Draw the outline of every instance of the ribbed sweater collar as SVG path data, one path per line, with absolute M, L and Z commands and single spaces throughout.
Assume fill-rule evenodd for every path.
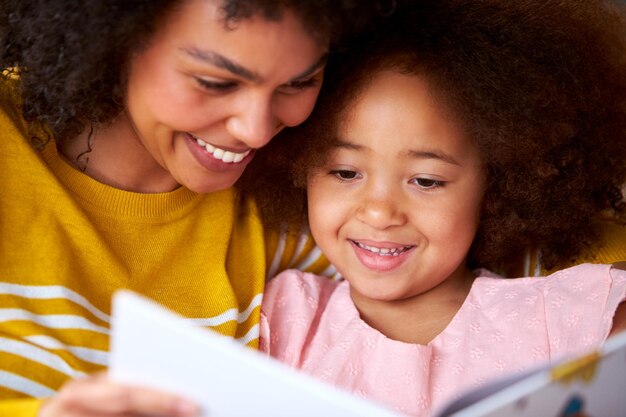
M 99 182 L 71 166 L 58 154 L 55 144 L 51 141 L 43 150 L 42 155 L 47 164 L 65 187 L 74 195 L 88 205 L 97 210 L 103 210 L 112 214 L 136 217 L 162 217 L 175 214 L 194 205 L 202 196 L 182 186 L 171 192 L 148 194 L 122 190 Z

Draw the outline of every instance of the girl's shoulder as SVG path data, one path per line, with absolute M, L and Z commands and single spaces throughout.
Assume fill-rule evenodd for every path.
M 565 354 L 578 353 L 595 346 L 605 340 L 611 330 L 615 313 L 618 307 L 626 298 L 626 272 L 605 264 L 583 264 L 561 270 L 544 277 L 533 277 L 506 279 L 482 270 L 472 287 L 468 301 L 472 307 L 469 319 L 475 319 L 477 314 L 485 319 L 484 325 L 512 327 L 518 333 L 527 331 L 532 338 L 539 337 L 538 331 L 545 332 L 545 337 L 549 342 L 551 352 Z
M 496 287 L 509 288 L 517 288 L 521 289 L 525 288 L 534 289 L 543 288 L 547 289 L 575 283 L 575 288 L 588 285 L 595 286 L 601 285 L 601 283 L 609 284 L 614 281 L 619 282 L 625 280 L 625 272 L 612 266 L 611 264 L 602 264 L 584 263 L 556 271 L 544 276 L 533 276 L 514 278 L 506 278 L 494 272 L 484 269 L 479 269 L 475 271 L 480 289 Z
M 353 305 L 350 300 L 347 283 L 308 273 L 297 270 L 287 270 L 277 276 L 267 285 L 262 304 L 260 326 L 260 346 L 261 350 L 292 366 L 297 366 L 300 362 L 312 335 L 317 333 L 322 316 L 327 317 L 331 315 L 345 321 L 355 314 Z
M 600 298 L 614 297 L 621 302 L 626 295 L 626 271 L 620 270 L 608 264 L 593 264 L 585 263 L 557 271 L 547 276 L 537 277 L 505 278 L 486 270 L 477 270 L 478 276 L 472 288 L 472 296 L 486 300 L 493 299 L 494 301 L 500 299 L 495 295 L 499 294 L 509 300 L 516 300 L 521 301 L 518 297 L 531 296 L 540 296 L 546 301 L 563 299 L 570 303 L 575 302 L 579 304 L 595 303 Z
M 264 312 L 271 313 L 274 309 L 279 308 L 282 310 L 291 309 L 316 311 L 324 308 L 330 298 L 344 282 L 294 269 L 290 269 L 282 272 L 274 278 L 270 280 L 266 288 L 264 296 L 263 307 Z

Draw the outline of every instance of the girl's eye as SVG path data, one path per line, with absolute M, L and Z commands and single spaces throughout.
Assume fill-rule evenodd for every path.
M 445 182 L 428 178 L 414 178 L 410 181 L 423 189 L 433 189 L 445 186 Z
M 358 178 L 358 173 L 354 171 L 348 170 L 333 170 L 329 173 L 342 181 L 350 181 Z
M 196 81 L 202 88 L 206 90 L 210 90 L 214 92 L 226 92 L 233 89 L 238 85 L 234 82 L 228 81 L 223 82 L 211 81 L 201 78 L 195 77 Z

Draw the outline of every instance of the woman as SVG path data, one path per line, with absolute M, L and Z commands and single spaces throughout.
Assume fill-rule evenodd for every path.
M 107 365 L 110 295 L 120 287 L 143 293 L 195 320 L 252 346 L 257 346 L 259 309 L 266 268 L 266 247 L 254 204 L 232 188 L 258 149 L 285 127 L 300 124 L 311 112 L 321 84 L 329 47 L 345 26 L 344 16 L 366 8 L 362 5 L 337 2 L 204 0 L 88 1 L 67 0 L 50 2 L 3 1 L 0 17 L 1 66 L 3 70 L 0 99 L 0 298 L 0 414 L 16 416 L 117 415 L 186 415 L 194 412 L 194 406 L 173 395 L 114 385 L 103 376 L 85 377 Z M 314 254 L 306 262 L 319 270 L 325 266 Z M 60 389 L 59 394 L 44 402 L 26 398 L 48 398 Z

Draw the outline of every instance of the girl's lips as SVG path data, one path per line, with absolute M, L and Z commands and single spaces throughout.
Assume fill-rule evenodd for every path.
M 204 147 L 199 144 L 193 136 L 187 133 L 184 133 L 184 139 L 191 153 L 198 162 L 201 165 L 208 170 L 215 171 L 240 171 L 244 169 L 254 156 L 255 150 L 251 150 L 248 155 L 244 157 L 241 161 L 236 163 L 230 162 L 225 162 L 215 157 Z
M 356 245 L 363 249 L 365 249 L 375 253 L 379 253 L 383 255 L 391 254 L 392 255 L 396 255 L 406 250 L 410 249 L 414 245 L 405 245 L 400 243 L 392 242 L 387 242 L 364 240 L 352 240 Z
M 356 256 L 365 267 L 376 272 L 389 272 L 401 266 L 409 257 L 415 246 L 402 246 L 379 243 L 375 245 L 371 242 L 365 243 L 365 241 L 358 241 L 349 240 L 352 246 Z

